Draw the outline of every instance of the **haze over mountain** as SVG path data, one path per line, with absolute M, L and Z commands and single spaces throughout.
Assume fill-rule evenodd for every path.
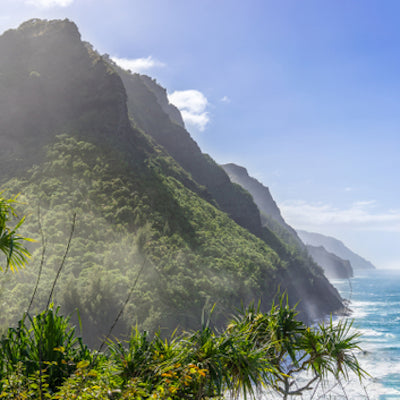
M 297 302 L 304 318 L 314 318 L 342 309 L 342 299 L 314 262 L 294 246 L 280 239 L 271 229 L 262 226 L 259 212 L 249 193 L 230 181 L 223 169 L 201 150 L 185 129 L 176 109 L 168 104 L 165 90 L 148 77 L 122 71 L 106 57 L 101 57 L 90 44 L 83 42 L 75 24 L 67 20 L 50 21 L 34 19 L 0 35 L 0 165 L 2 172 L 0 183 L 10 193 L 21 193 L 20 211 L 29 215 L 25 233 L 41 241 L 38 225 L 40 220 L 46 242 L 46 256 L 34 308 L 39 311 L 47 300 L 48 292 L 64 253 L 73 213 L 77 215 L 71 247 L 53 299 L 68 312 L 80 309 L 86 339 L 93 345 L 104 334 L 131 290 L 132 298 L 114 334 L 126 334 L 133 323 L 149 330 L 197 327 L 203 310 L 216 303 L 213 321 L 221 326 L 236 306 L 260 299 L 266 310 L 279 289 L 286 290 L 292 303 Z M 40 269 L 41 247 L 37 244 L 32 247 L 33 261 L 26 271 L 17 276 L 1 275 L 3 312 L 0 324 L 9 326 L 25 309 Z
M 327 250 L 346 260 L 349 260 L 354 270 L 362 270 L 375 269 L 376 267 L 370 262 L 359 255 L 355 253 L 347 247 L 340 241 L 337 239 L 317 233 L 313 232 L 309 232 L 298 230 L 297 232 L 302 240 L 307 244 L 314 246 L 323 246 Z
M 397 245 L 400 239 L 399 187 L 393 184 L 400 166 L 397 105 L 399 101 L 398 76 L 396 67 L 399 57 L 397 50 L 400 34 L 396 17 L 400 10 L 397 0 L 388 0 L 385 7 L 376 7 L 376 1 L 325 4 L 311 0 L 306 3 L 255 2 L 251 3 L 222 0 L 216 3 L 209 0 L 167 3 L 163 1 L 118 0 L 101 2 L 69 0 L 4 0 L 1 5 L 0 32 L 15 26 L 30 18 L 57 19 L 69 18 L 77 23 L 85 39 L 89 41 L 102 53 L 107 53 L 134 72 L 149 74 L 168 90 L 171 101 L 182 109 L 186 127 L 204 152 L 208 153 L 220 164 L 233 161 L 246 167 L 251 174 L 270 188 L 287 222 L 293 227 L 338 238 L 381 268 L 396 268 L 400 263 L 400 252 Z M 184 109 L 181 101 L 184 96 L 188 100 Z
M 279 208 L 271 195 L 268 187 L 266 187 L 254 178 L 250 177 L 246 169 L 233 163 L 222 165 L 222 166 L 229 176 L 232 182 L 239 184 L 251 194 L 256 204 L 260 211 L 263 224 L 271 230 L 284 241 L 294 246 L 301 252 L 308 252 L 316 263 L 322 267 L 328 278 L 349 278 L 353 276 L 353 272 L 350 263 L 346 260 L 341 259 L 337 256 L 326 251 L 324 247 L 312 248 L 304 245 L 294 229 L 286 223 L 282 216 Z
M 325 251 L 327 250 L 322 246 L 317 246 L 307 245 L 306 247 L 308 252 L 316 263 L 322 266 L 326 275 L 330 279 L 348 279 L 353 277 L 353 269 L 351 264 L 349 260 L 345 260 L 337 256 L 336 254 Z

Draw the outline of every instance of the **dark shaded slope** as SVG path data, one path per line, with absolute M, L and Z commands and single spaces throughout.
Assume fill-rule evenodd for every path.
M 250 177 L 246 169 L 233 163 L 229 163 L 221 166 L 228 175 L 232 182 L 240 185 L 251 194 L 261 214 L 262 224 L 270 229 L 287 243 L 303 249 L 304 245 L 299 238 L 295 230 L 285 222 L 277 205 L 270 193 L 269 188 L 263 185 L 253 177 Z
M 214 162 L 208 155 L 202 154 L 196 143 L 182 126 L 172 122 L 157 100 L 162 92 L 158 85 L 147 77 L 137 74 L 131 74 L 122 70 L 110 62 L 120 74 L 127 90 L 128 100 L 128 110 L 135 123 L 142 129 L 152 135 L 192 176 L 199 183 L 205 185 L 221 209 L 229 214 L 236 222 L 261 238 L 279 254 L 285 267 L 278 276 L 282 288 L 286 288 L 292 300 L 297 298 L 301 299 L 299 308 L 303 313 L 304 318 L 309 317 L 314 318 L 333 311 L 338 310 L 342 307 L 341 299 L 338 293 L 330 284 L 319 267 L 315 265 L 307 254 L 304 246 L 292 228 L 279 227 L 280 233 L 273 229 L 278 226 L 272 218 L 270 224 L 262 228 L 259 211 L 250 194 L 239 185 L 232 183 L 225 171 Z M 285 238 L 289 238 L 298 249 L 293 252 L 285 243 Z M 280 237 L 282 232 L 284 240 Z
M 352 268 L 346 264 L 346 260 L 341 260 L 334 255 L 327 252 L 323 247 L 311 252 L 310 249 L 306 248 L 294 229 L 286 223 L 282 216 L 279 208 L 270 193 L 269 189 L 254 178 L 250 176 L 245 168 L 232 163 L 222 165 L 232 181 L 240 185 L 249 192 L 252 196 L 261 213 L 262 223 L 272 231 L 287 244 L 294 247 L 301 254 L 308 252 L 316 263 L 322 267 L 326 275 L 331 278 L 341 277 L 348 278 L 352 276 Z
M 353 277 L 353 270 L 351 265 L 349 261 L 341 258 L 332 253 L 327 252 L 323 246 L 315 246 L 307 245 L 307 250 L 317 264 L 323 266 L 325 274 L 328 278 L 337 279 L 347 279 Z
M 121 78 L 89 45 L 82 42 L 75 25 L 68 21 L 46 21 L 32 20 L 0 37 L 0 51 L 7 53 L 7 59 L 1 59 L 1 80 L 0 103 L 6 107 L 0 109 L 0 165 L 2 169 L 1 184 L 13 193 L 21 192 L 32 221 L 27 226 L 27 235 L 39 238 L 35 218 L 37 206 L 41 206 L 44 231 L 48 238 L 47 260 L 35 306 L 37 311 L 46 304 L 48 289 L 64 253 L 72 210 L 78 212 L 78 223 L 68 259 L 54 298 L 69 311 L 79 308 L 86 323 L 87 336 L 94 341 L 107 329 L 139 273 L 140 279 L 117 333 L 124 333 L 136 321 L 142 329 L 198 327 L 202 308 L 217 302 L 215 321 L 220 326 L 239 303 L 262 299 L 266 310 L 278 288 L 287 289 L 293 303 L 301 300 L 300 307 L 308 317 L 316 317 L 341 307 L 340 297 L 326 281 L 319 268 L 310 268 L 302 259 L 291 253 L 275 234 L 261 227 L 258 210 L 247 192 L 237 185 L 231 184 L 225 172 L 208 157 L 203 155 L 181 126 L 172 122 L 159 104 L 157 98 L 140 77 L 134 74 L 137 112 L 135 118 L 136 128 L 131 126 L 127 111 L 127 96 Z M 1 299 L 4 309 L 0 323 L 8 325 L 26 309 L 39 266 L 41 249 L 35 246 L 32 266 L 15 281 L 3 275 Z M 155 137 L 167 133 L 182 152 L 180 164 L 141 130 L 152 129 Z M 236 215 L 236 220 L 264 239 L 260 239 L 234 222 L 226 213 L 219 211 L 210 192 L 223 210 Z M 188 173 L 180 165 L 200 159 Z M 197 182 L 209 182 L 208 193 Z
M 184 169 L 190 173 L 195 181 L 206 187 L 221 209 L 229 214 L 237 223 L 256 235 L 261 236 L 261 222 L 257 208 L 249 195 L 239 187 L 231 183 L 227 175 L 210 156 L 202 153 L 197 144 L 180 124 L 173 122 L 170 117 L 163 109 L 161 104 L 165 104 L 166 98 L 162 102 L 160 98 L 161 90 L 149 77 L 137 74 L 131 74 L 112 64 L 121 76 L 128 94 L 128 110 L 136 125 L 145 132 L 150 135 L 169 152 L 169 153 Z
M 18 30 L 9 30 L 0 37 L 0 100 L 1 170 L 6 171 L 15 167 L 15 163 L 8 165 L 8 161 L 17 159 L 20 167 L 24 167 L 34 162 L 43 155 L 42 148 L 53 136 L 55 130 L 59 133 L 71 132 L 105 138 L 110 135 L 117 136 L 128 133 L 130 124 L 126 111 L 126 93 L 118 76 L 94 51 L 90 55 L 80 39 L 80 35 L 75 25 L 69 21 L 49 21 L 31 20 L 21 25 Z M 97 113 L 100 108 L 102 113 Z

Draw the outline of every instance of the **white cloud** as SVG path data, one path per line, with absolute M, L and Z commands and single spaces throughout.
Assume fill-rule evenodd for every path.
M 191 126 L 203 131 L 209 122 L 209 115 L 206 110 L 208 105 L 208 101 L 204 94 L 199 91 L 195 90 L 185 90 L 183 91 L 176 91 L 168 95 L 169 101 L 173 104 L 180 110 L 185 123 L 190 129 L 190 125 Z
M 66 7 L 72 4 L 74 0 L 25 0 L 25 4 L 32 5 L 39 8 L 64 7 Z
M 221 98 L 220 101 L 224 103 L 230 103 L 231 101 L 231 99 L 227 96 L 225 96 Z
M 280 205 L 281 211 L 288 223 L 298 229 L 315 230 L 319 231 L 323 228 L 332 227 L 340 227 L 346 229 L 369 231 L 377 231 L 400 232 L 400 210 L 390 210 L 382 212 L 376 211 L 376 201 L 364 201 L 354 202 L 349 208 L 340 209 L 328 204 L 312 204 L 301 201 L 293 201 L 291 202 L 285 202 Z
M 124 69 L 139 73 L 144 73 L 154 68 L 159 67 L 164 67 L 165 64 L 155 59 L 151 56 L 147 56 L 149 57 L 143 58 L 131 59 L 115 57 L 110 57 L 114 62 Z

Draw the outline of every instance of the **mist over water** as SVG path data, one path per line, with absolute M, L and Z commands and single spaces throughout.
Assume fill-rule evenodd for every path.
M 353 328 L 362 334 L 360 341 L 361 350 L 357 354 L 360 364 L 371 376 L 365 378 L 361 383 L 356 376 L 351 376 L 349 383 L 343 380 L 339 383 L 332 379 L 323 387 L 318 387 L 302 396 L 295 396 L 297 400 L 400 400 L 400 271 L 392 270 L 371 270 L 350 280 L 332 280 L 332 284 L 339 290 L 343 298 L 350 300 L 350 307 L 352 313 L 349 319 L 354 321 Z M 257 398 L 261 400 L 282 398 L 271 392 L 261 393 Z M 300 388 L 306 377 L 301 377 L 296 381 Z
M 363 351 L 358 356 L 362 366 L 372 377 L 367 378 L 364 383 L 367 395 L 357 382 L 352 382 L 346 389 L 350 399 L 359 398 L 383 400 L 388 399 L 400 399 L 400 270 L 374 270 L 354 278 L 349 282 L 345 280 L 337 280 L 332 282 L 338 289 L 343 297 L 350 300 L 351 317 L 354 321 L 354 327 L 362 334 L 360 346 Z

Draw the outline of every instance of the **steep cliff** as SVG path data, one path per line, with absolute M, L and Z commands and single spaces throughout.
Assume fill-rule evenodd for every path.
M 144 329 L 196 328 L 199 324 L 202 309 L 217 304 L 213 317 L 217 326 L 222 325 L 233 310 L 243 302 L 262 300 L 263 308 L 267 310 L 279 287 L 288 291 L 292 303 L 298 302 L 304 318 L 314 318 L 341 308 L 341 298 L 316 265 L 289 250 L 271 230 L 262 227 L 258 210 L 249 193 L 239 186 L 231 183 L 226 173 L 209 157 L 203 154 L 178 121 L 171 122 L 171 108 L 161 99 L 166 93 L 147 77 L 118 72 L 86 43 L 82 42 L 76 26 L 68 20 L 56 21 L 31 20 L 0 36 L 0 71 L 0 149 L 1 185 L 12 193 L 21 193 L 21 212 L 28 214 L 27 234 L 41 241 L 38 231 L 39 221 L 47 239 L 46 258 L 34 307 L 38 311 L 46 304 L 48 290 L 63 256 L 70 229 L 71 214 L 76 211 L 77 219 L 70 251 L 53 299 L 68 312 L 79 309 L 84 322 L 86 339 L 94 343 L 107 329 L 131 290 L 133 295 L 115 333 L 127 333 L 134 322 Z M 0 318 L 0 325 L 8 325 L 26 309 L 41 263 L 41 247 L 34 243 L 32 264 L 19 276 L 0 275 L 2 291 L 0 296 L 4 311 Z
M 266 187 L 254 178 L 250 177 L 246 169 L 233 163 L 222 165 L 222 167 L 228 175 L 232 182 L 238 184 L 250 193 L 260 212 L 261 213 L 262 223 L 274 232 L 286 242 L 304 248 L 304 246 L 294 229 L 286 223 L 281 214 L 280 210 L 271 195 L 268 187 Z
M 136 126 L 154 138 L 156 142 L 163 146 L 168 152 L 185 170 L 189 172 L 195 181 L 207 188 L 213 198 L 221 209 L 229 214 L 237 223 L 256 235 L 261 237 L 261 222 L 258 210 L 251 197 L 239 186 L 232 184 L 224 170 L 209 156 L 202 153 L 198 145 L 184 128 L 182 124 L 178 124 L 171 120 L 171 106 L 166 109 L 165 104 L 169 104 L 166 93 L 163 89 L 147 76 L 138 74 L 132 74 L 122 69 L 110 62 L 114 69 L 119 73 L 127 91 L 128 101 L 128 111 Z
M 239 224 L 262 239 L 278 253 L 286 268 L 280 275 L 281 285 L 286 288 L 293 298 L 301 298 L 299 309 L 305 318 L 309 317 L 314 318 L 341 306 L 341 299 L 337 292 L 329 283 L 321 270 L 308 255 L 304 245 L 297 236 L 296 232 L 282 220 L 283 225 L 264 213 L 260 214 L 259 210 L 252 197 L 242 186 L 230 180 L 225 170 L 217 165 L 211 157 L 201 152 L 197 144 L 183 127 L 172 122 L 168 112 L 164 111 L 159 104 L 168 102 L 167 97 L 161 102 L 159 98 L 161 94 L 166 92 L 154 81 L 143 75 L 128 73 L 117 66 L 110 60 L 109 62 L 120 75 L 127 90 L 129 114 L 136 125 L 150 135 L 174 157 L 184 169 L 188 171 L 196 182 L 205 186 L 220 209 L 226 212 Z M 275 206 L 278 215 L 281 211 Z M 296 249 L 293 253 L 292 245 Z M 284 244 L 289 242 L 289 247 Z
M 313 232 L 308 232 L 301 230 L 297 231 L 304 243 L 314 246 L 322 246 L 328 251 L 332 253 L 345 260 L 349 260 L 354 270 L 354 271 L 361 270 L 375 269 L 376 267 L 370 262 L 359 255 L 355 253 L 347 247 L 340 241 L 332 237 Z
M 294 247 L 300 252 L 307 251 L 314 261 L 321 266 L 328 278 L 348 278 L 352 276 L 352 270 L 351 265 L 348 265 L 348 261 L 342 260 L 333 254 L 327 252 L 323 247 L 317 248 L 306 248 L 294 229 L 286 223 L 282 216 L 279 208 L 270 193 L 269 189 L 254 178 L 250 176 L 245 168 L 232 163 L 222 165 L 232 181 L 240 185 L 249 192 L 252 196 L 261 213 L 262 223 L 271 230 L 287 244 Z
M 347 279 L 353 277 L 353 270 L 351 265 L 349 261 L 342 259 L 334 254 L 327 252 L 323 246 L 315 246 L 307 245 L 307 249 L 309 253 L 316 263 L 322 266 L 327 277 L 333 279 Z

